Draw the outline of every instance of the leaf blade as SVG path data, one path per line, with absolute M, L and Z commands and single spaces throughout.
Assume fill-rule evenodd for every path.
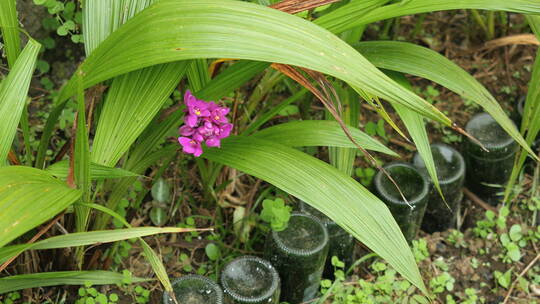
M 264 180 L 318 209 L 363 243 L 389 262 L 395 269 L 424 292 L 426 290 L 411 252 L 404 237 L 387 207 L 376 197 L 346 174 L 319 160 L 299 151 L 273 142 L 250 137 L 237 136 L 228 138 L 222 142 L 222 148 L 205 149 L 203 157 L 229 166 Z

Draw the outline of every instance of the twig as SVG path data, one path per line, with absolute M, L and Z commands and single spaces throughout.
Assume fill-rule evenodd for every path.
M 516 278 L 512 283 L 510 288 L 502 304 L 506 304 L 515 286 L 515 285 L 520 278 L 527 273 L 527 272 L 540 258 L 540 254 L 538 254 L 527 266 Z
M 64 212 L 62 212 L 55 218 L 39 231 L 33 238 L 26 243 L 29 244 L 33 243 L 38 239 L 45 233 L 63 216 Z M 4 270 L 14 260 L 21 254 L 19 253 L 18 253 L 3 264 L 0 267 L 0 272 Z
M 484 209 L 493 211 L 495 213 L 499 212 L 498 211 L 496 208 L 490 205 L 476 195 L 466 188 L 463 188 L 463 191 L 466 196 L 472 201 Z
M 328 4 L 341 1 L 342 0 L 284 0 L 269 6 L 270 7 L 287 13 L 292 14 L 315 8 Z

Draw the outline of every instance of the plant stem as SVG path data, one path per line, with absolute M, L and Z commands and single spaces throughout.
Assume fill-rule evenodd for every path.
M 487 27 L 488 31 L 487 32 L 487 39 L 490 40 L 494 39 L 495 35 L 495 12 L 493 11 L 489 11 L 488 14 L 487 23 L 488 21 Z
M 484 20 L 483 16 L 481 16 L 477 9 L 471 9 L 471 12 L 473 17 L 476 22 L 482 29 L 487 35 L 488 32 L 488 28 Z
M 30 142 L 30 131 L 28 117 L 28 108 L 26 103 L 25 102 L 20 121 L 23 137 L 25 147 L 25 151 L 26 165 L 31 167 L 32 163 L 32 152 Z

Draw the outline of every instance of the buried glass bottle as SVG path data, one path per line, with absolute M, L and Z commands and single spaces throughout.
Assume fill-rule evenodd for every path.
M 230 304 L 246 304 L 251 303 L 256 304 L 275 304 L 279 303 L 280 291 L 280 279 L 277 270 L 266 260 L 252 256 L 242 256 L 232 261 L 226 265 L 221 274 L 221 284 L 223 288 L 225 296 L 225 303 Z
M 223 304 L 223 293 L 218 284 L 206 277 L 197 275 L 188 275 L 179 278 L 173 281 L 172 285 L 175 296 L 178 303 L 187 304 Z M 164 291 L 163 298 L 163 304 L 171 304 L 175 303 L 168 293 Z
M 375 193 L 388 207 L 406 239 L 409 243 L 414 239 L 421 225 L 427 204 L 429 189 L 427 179 L 414 167 L 410 164 L 399 162 L 394 162 L 383 167 L 397 184 L 408 202 L 404 201 L 400 193 L 396 187 L 386 175 L 380 170 L 374 178 L 374 187 Z
M 493 198 L 496 193 L 503 191 L 501 187 L 507 183 L 512 170 L 515 153 L 517 148 L 517 144 L 488 113 L 478 113 L 466 124 L 466 131 L 481 142 L 490 152 L 487 152 L 478 145 L 469 139 L 465 140 L 464 154 L 467 167 L 466 182 L 471 191 L 493 204 L 497 204 Z
M 319 288 L 322 275 L 328 251 L 328 233 L 323 223 L 317 218 L 311 215 L 295 212 L 291 216 L 288 225 L 286 229 L 282 231 L 271 231 L 267 237 L 265 249 L 265 256 L 277 269 L 282 282 L 281 301 L 285 301 L 291 303 L 299 303 L 311 300 L 315 297 Z
M 328 255 L 323 276 L 327 278 L 333 278 L 334 268 L 331 262 L 331 258 L 334 256 L 338 257 L 340 261 L 344 262 L 345 266 L 345 270 L 352 265 L 355 241 L 351 235 L 340 227 L 340 226 L 318 210 L 306 203 L 301 201 L 300 204 L 300 208 L 301 212 L 315 216 L 324 224 L 327 229 L 329 237 L 329 248 Z
M 456 220 L 457 213 L 459 212 L 461 202 L 463 197 L 463 193 L 462 189 L 465 178 L 465 163 L 461 154 L 456 150 L 445 144 L 438 143 L 430 145 L 440 186 L 446 202 L 441 197 L 439 193 L 432 183 L 423 160 L 419 153 L 416 153 L 413 159 L 413 164 L 430 182 L 430 190 L 428 204 L 422 223 L 422 229 L 429 233 L 446 230 L 452 227 Z

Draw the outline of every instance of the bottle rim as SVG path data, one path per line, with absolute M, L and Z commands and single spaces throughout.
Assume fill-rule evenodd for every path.
M 320 227 L 323 234 L 323 238 L 321 242 L 315 248 L 311 249 L 300 249 L 291 247 L 286 245 L 282 238 L 279 236 L 279 232 L 272 231 L 272 237 L 279 248 L 285 252 L 299 256 L 310 256 L 315 254 L 323 250 L 328 243 L 329 239 L 328 231 L 324 223 L 320 219 L 313 215 L 299 212 L 293 212 L 290 217 L 305 217 L 310 219 L 314 221 Z
M 258 303 L 264 300 L 273 296 L 280 286 L 280 278 L 278 273 L 274 266 L 268 261 L 264 259 L 255 256 L 246 255 L 237 258 L 228 263 L 222 271 L 221 270 L 220 280 L 223 287 L 224 294 L 228 295 L 236 300 L 246 303 Z M 243 260 L 254 261 L 260 264 L 264 267 L 269 270 L 272 277 L 272 282 L 270 287 L 266 292 L 259 296 L 255 297 L 249 297 L 239 294 L 230 288 L 228 282 L 223 278 L 227 268 L 236 263 Z
M 438 175 L 439 185 L 445 185 L 450 184 L 456 181 L 460 178 L 465 175 L 465 161 L 461 153 L 452 147 L 448 145 L 441 143 L 435 143 L 431 145 L 432 150 L 435 147 L 441 147 L 447 149 L 451 151 L 453 156 L 457 156 L 458 162 L 458 168 L 452 176 L 445 178 L 440 178 Z M 414 160 L 418 159 L 422 161 L 421 155 L 417 152 L 414 157 Z M 427 172 L 426 177 L 431 182 L 431 178 Z
M 488 150 L 500 150 L 505 148 L 515 143 L 514 139 L 509 135 L 507 139 L 499 143 L 481 142 Z M 480 119 L 490 119 L 496 122 L 496 121 L 489 113 L 485 112 L 481 112 L 474 115 L 467 123 L 465 127 L 466 132 L 472 135 L 475 133 L 471 130 L 473 122 Z M 471 144 L 478 146 L 477 142 L 473 142 L 470 138 L 467 138 L 467 141 Z M 512 122 L 514 126 L 516 125 Z M 507 132 L 504 130 L 503 128 L 504 132 Z
M 422 174 L 412 165 L 408 163 L 402 162 L 393 162 L 382 167 L 387 171 L 389 171 L 393 168 L 398 167 L 404 167 L 413 171 L 419 176 L 422 181 L 422 188 L 420 192 L 416 195 L 409 199 L 408 198 L 408 203 L 412 206 L 418 203 L 424 199 L 427 195 L 429 191 L 429 183 L 426 177 Z M 382 178 L 387 176 L 380 170 L 376 175 L 374 181 L 374 185 L 377 190 L 385 199 L 393 204 L 400 205 L 408 206 L 406 202 L 401 199 L 401 195 L 398 200 L 392 196 L 382 185 Z M 392 184 L 393 188 L 395 186 Z
M 192 280 L 201 281 L 206 284 L 213 289 L 216 293 L 216 304 L 223 304 L 223 291 L 217 283 L 210 279 L 204 276 L 193 274 L 188 275 L 182 276 L 171 281 L 171 285 L 172 285 L 174 290 L 174 286 L 184 281 Z M 169 300 L 172 300 L 166 291 L 163 291 L 163 304 L 169 303 Z

